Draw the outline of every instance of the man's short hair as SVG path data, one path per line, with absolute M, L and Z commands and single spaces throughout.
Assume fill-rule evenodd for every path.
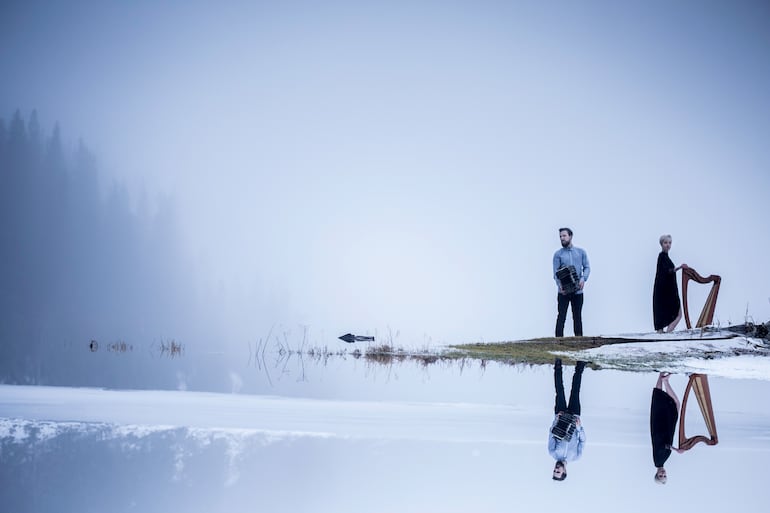
M 561 467 L 563 471 L 561 477 L 552 476 L 552 479 L 558 481 L 562 481 L 566 479 L 567 475 L 566 466 L 565 468 L 564 462 L 561 461 L 557 461 L 555 465 L 555 469 L 557 467 Z
M 563 227 L 558 229 L 559 233 L 563 232 L 561 231 L 566 231 L 571 238 L 573 234 L 573 233 L 571 229 L 567 227 Z

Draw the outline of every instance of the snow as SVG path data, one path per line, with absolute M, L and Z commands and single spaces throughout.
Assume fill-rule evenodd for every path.
M 666 371 L 678 373 L 691 373 L 698 372 L 726 378 L 770 380 L 770 360 L 767 356 L 768 345 L 761 339 L 738 336 L 733 333 L 716 331 L 703 333 L 699 330 L 691 330 L 687 332 L 676 332 L 668 334 L 641 334 L 612 336 L 612 338 L 649 339 L 649 341 L 612 344 L 579 351 L 565 351 L 556 354 L 593 362 L 605 369 L 613 369 L 643 371 Z

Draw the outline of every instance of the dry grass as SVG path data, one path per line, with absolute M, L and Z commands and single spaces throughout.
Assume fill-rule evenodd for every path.
M 408 351 L 401 347 L 396 348 L 388 343 L 374 346 L 368 346 L 363 354 L 364 358 L 369 361 L 386 365 L 399 362 L 403 362 L 407 360 L 420 362 L 424 365 L 428 365 L 436 362 L 442 359 L 446 359 L 442 355 L 428 352 L 422 352 Z
M 484 365 L 490 361 L 511 365 L 520 364 L 551 364 L 554 359 L 554 352 L 574 351 L 618 343 L 629 343 L 629 339 L 586 337 L 555 338 L 551 337 L 511 342 L 489 343 L 471 343 L 450 346 L 449 351 L 436 352 L 427 350 L 423 351 L 408 350 L 388 344 L 372 345 L 362 351 L 357 348 L 350 354 L 355 358 L 363 358 L 368 361 L 384 365 L 408 361 L 416 361 L 426 366 L 439 362 L 478 360 Z M 575 362 L 568 357 L 563 357 L 565 364 L 571 364 Z
M 588 337 L 570 337 L 562 338 L 548 337 L 522 341 L 493 343 L 475 343 L 450 346 L 452 350 L 446 356 L 457 358 L 465 357 L 502 362 L 510 364 L 524 363 L 535 364 L 545 364 L 552 363 L 554 359 L 554 352 L 574 351 L 588 349 L 611 344 L 632 342 L 628 339 L 623 339 Z M 564 364 L 575 363 L 570 358 L 564 357 Z

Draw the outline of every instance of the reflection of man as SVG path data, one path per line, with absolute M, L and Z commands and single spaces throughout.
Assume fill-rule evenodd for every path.
M 559 232 L 562 248 L 556 251 L 553 257 L 553 276 L 559 291 L 557 295 L 558 312 L 555 333 L 555 337 L 563 337 L 565 320 L 568 308 L 571 304 L 574 330 L 574 336 L 583 336 L 582 320 L 583 289 L 590 273 L 590 266 L 585 250 L 572 246 L 572 239 L 573 231 L 569 228 L 560 228 Z
M 549 433 L 548 448 L 549 453 L 556 461 L 553 473 L 553 480 L 562 481 L 567 478 L 566 463 L 581 458 L 585 442 L 585 433 L 580 418 L 581 410 L 579 397 L 582 375 L 586 362 L 578 361 L 576 365 L 571 388 L 569 403 L 566 403 L 562 372 L 562 362 L 558 357 L 555 361 L 554 374 L 556 396 L 554 412 L 555 416 Z

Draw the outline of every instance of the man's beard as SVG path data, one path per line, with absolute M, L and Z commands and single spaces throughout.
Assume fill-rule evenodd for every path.
M 561 241 L 562 248 L 563 247 L 568 247 L 570 245 L 571 241 L 567 240 L 568 241 Z

